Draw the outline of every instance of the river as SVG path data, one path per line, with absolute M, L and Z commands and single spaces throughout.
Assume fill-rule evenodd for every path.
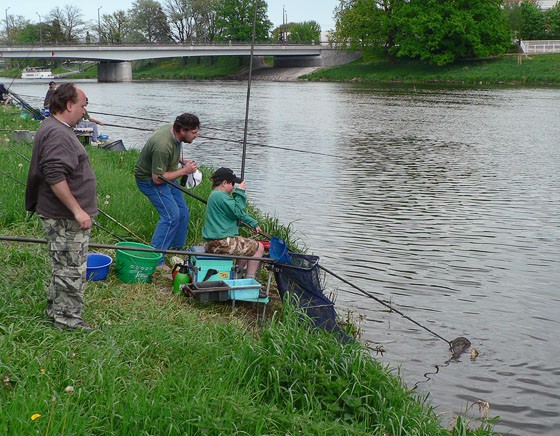
M 452 361 L 445 342 L 333 277 L 326 277 L 330 289 L 335 289 L 337 307 L 351 310 L 362 328 L 362 339 L 384 352 L 375 356 L 397 370 L 408 385 L 426 394 L 445 424 L 457 413 L 479 416 L 478 400 L 490 403 L 489 416 L 501 416 L 496 430 L 513 435 L 560 435 L 560 371 L 558 334 L 560 330 L 560 170 L 560 89 L 406 86 L 386 86 L 353 84 L 260 82 L 251 84 L 246 175 L 249 196 L 257 206 L 293 228 L 311 252 L 322 257 L 320 263 L 448 340 L 467 336 L 480 354 L 472 361 L 468 353 Z M 202 122 L 202 135 L 224 139 L 242 139 L 248 85 L 243 82 L 157 81 L 111 84 L 82 81 L 90 100 L 89 111 L 170 121 L 184 110 L 198 114 Z M 197 161 L 212 166 L 229 166 L 239 173 L 241 165 L 241 145 L 217 140 L 200 139 L 185 149 Z M 130 147 L 141 147 L 150 132 L 106 127 L 100 130 Z M 39 106 L 48 85 L 16 79 L 11 88 Z M 93 115 L 109 123 L 151 129 L 159 123 L 97 114 Z

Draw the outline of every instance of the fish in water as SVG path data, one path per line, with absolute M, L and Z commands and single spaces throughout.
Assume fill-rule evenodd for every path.
M 452 357 L 455 358 L 461 355 L 467 348 L 471 346 L 471 343 L 467 338 L 463 337 L 458 337 L 449 343 L 451 352 L 452 352 Z

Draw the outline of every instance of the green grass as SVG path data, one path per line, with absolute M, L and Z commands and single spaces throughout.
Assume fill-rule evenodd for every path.
M 231 76 L 236 74 L 241 70 L 248 67 L 248 59 L 246 58 L 223 56 L 224 57 L 206 58 L 177 58 L 154 61 L 138 61 L 134 63 L 133 70 L 133 79 L 211 79 Z
M 0 376 L 0 434 L 175 435 L 287 435 L 302 434 L 325 435 L 493 435 L 489 422 L 458 420 L 453 430 L 442 429 L 435 412 L 422 399 L 405 388 L 396 374 L 376 361 L 360 343 L 343 346 L 331 335 L 307 328 L 293 308 L 266 312 L 274 315 L 256 326 L 250 306 L 221 304 L 198 305 L 172 293 L 170 281 L 158 275 L 150 284 L 123 284 L 112 271 L 106 280 L 86 283 L 85 320 L 99 328 L 91 332 L 64 332 L 53 328 L 45 316 L 45 284 L 49 278 L 49 260 L 44 245 L 0 241 Z M 132 170 L 137 152 L 116 153 L 87 148 L 99 181 L 99 206 L 142 237 L 149 239 L 157 220 L 150 205 L 134 185 Z M 44 237 L 36 216 L 29 218 L 23 209 L 24 185 L 32 144 L 11 142 L 5 129 L 0 134 L 0 167 L 4 179 L 0 187 L 0 234 L 28 237 Z M 190 242 L 199 241 L 203 207 L 190 202 L 192 216 Z M 0 109 L 0 121 L 6 129 L 20 122 L 12 108 Z M 91 242 L 115 243 L 114 237 L 94 227 Z M 270 230 L 279 230 L 278 222 L 271 218 L 266 224 Z M 210 190 L 205 184 L 196 193 L 204 198 Z M 103 225 L 120 232 L 119 226 L 103 220 Z M 25 120 L 27 127 L 38 127 L 38 123 Z
M 366 61 L 358 61 L 348 64 L 320 70 L 302 78 L 307 80 L 373 82 L 435 83 L 495 84 L 532 85 L 555 85 L 560 84 L 560 54 L 526 56 L 508 55 L 496 58 L 467 61 L 460 62 L 449 66 L 439 67 L 412 61 L 397 61 L 393 64 L 386 59 L 378 58 Z

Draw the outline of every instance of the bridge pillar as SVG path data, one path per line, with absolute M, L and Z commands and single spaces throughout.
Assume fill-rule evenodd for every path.
M 129 61 L 103 61 L 98 64 L 98 82 L 128 82 L 132 81 L 132 63 Z

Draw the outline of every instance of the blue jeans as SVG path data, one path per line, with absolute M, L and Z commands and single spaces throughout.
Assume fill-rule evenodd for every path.
M 137 185 L 141 192 L 146 195 L 159 213 L 160 218 L 152 237 L 151 244 L 153 247 L 166 250 L 170 248 L 173 249 L 183 249 L 187 238 L 189 217 L 189 210 L 182 192 L 179 190 L 165 183 L 158 185 L 151 180 L 143 181 L 136 180 Z

